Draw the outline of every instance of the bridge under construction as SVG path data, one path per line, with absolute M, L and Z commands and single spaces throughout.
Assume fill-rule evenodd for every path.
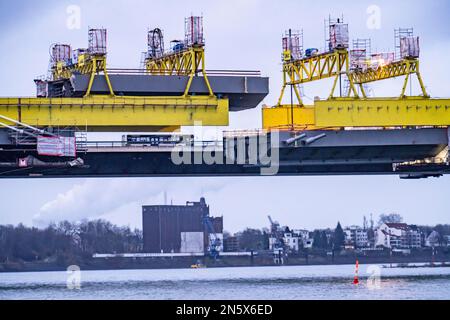
M 420 53 L 419 37 L 414 35 L 413 29 L 398 29 L 394 31 L 395 52 L 372 52 L 370 39 L 357 39 L 350 42 L 347 24 L 342 19 L 326 20 L 326 49 L 304 48 L 303 32 L 289 30 L 282 39 L 282 65 L 283 79 L 279 100 L 272 106 L 263 106 L 261 128 L 254 130 L 226 131 L 211 142 L 183 132 L 182 127 L 229 125 L 229 113 L 256 108 L 269 93 L 269 80 L 258 71 L 240 70 L 207 70 L 205 62 L 205 46 L 202 17 L 186 17 L 184 39 L 172 41 L 166 51 L 163 32 L 158 27 L 147 32 L 147 51 L 143 53 L 140 69 L 108 69 L 107 64 L 107 31 L 103 29 L 89 29 L 88 48 L 72 50 L 69 44 L 52 44 L 48 75 L 36 79 L 37 97 L 0 97 L 0 178 L 53 177 L 214 176 L 283 175 L 323 175 L 390 174 L 410 179 L 436 177 L 450 173 L 449 157 L 450 125 L 450 99 L 436 99 L 429 96 L 420 71 L 419 59 Z M 326 99 L 316 98 L 312 105 L 304 104 L 302 90 L 306 84 L 332 78 L 332 86 Z M 404 81 L 397 97 L 370 97 L 370 84 L 403 77 Z M 91 132 L 123 132 L 121 141 L 93 141 L 88 138 Z M 421 93 L 417 95 L 407 95 L 408 83 L 417 78 Z M 283 103 L 288 89 L 290 93 L 290 103 Z

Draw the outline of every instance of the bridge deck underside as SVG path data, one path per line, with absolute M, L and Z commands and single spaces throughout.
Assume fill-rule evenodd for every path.
M 406 167 L 400 172 L 394 170 L 394 164 L 414 161 L 434 157 L 444 150 L 448 145 L 448 136 L 447 129 L 410 129 L 406 130 L 378 131 L 350 131 L 326 132 L 324 137 L 309 145 L 302 145 L 300 140 L 291 147 L 282 143 L 294 133 L 282 133 L 279 138 L 281 143 L 279 148 L 273 149 L 279 151 L 279 157 L 273 152 L 263 160 L 264 152 L 258 155 L 258 161 L 250 162 L 248 145 L 244 151 L 244 161 L 239 162 L 238 148 L 228 149 L 225 142 L 225 148 L 208 155 L 216 159 L 216 163 L 208 164 L 204 153 L 196 151 L 176 152 L 185 161 L 181 164 L 175 164 L 170 151 L 154 152 L 121 148 L 117 151 L 97 150 L 78 154 L 84 161 L 84 167 L 67 167 L 57 168 L 35 167 L 22 168 L 0 167 L 0 178 L 40 176 L 47 177 L 105 177 L 176 176 L 242 176 L 261 175 L 263 168 L 276 167 L 275 174 L 280 175 L 345 175 L 413 173 L 420 172 L 443 174 L 450 173 L 449 167 L 444 164 L 434 164 Z M 50 163 L 56 159 L 39 155 L 32 151 L 5 148 L 0 154 L 0 163 L 13 162 L 22 157 L 30 155 Z M 306 131 L 304 140 L 319 135 L 321 131 Z M 234 155 L 234 163 L 226 164 L 230 154 Z

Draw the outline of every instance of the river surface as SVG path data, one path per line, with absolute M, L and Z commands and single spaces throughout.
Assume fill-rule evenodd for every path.
M 355 265 L 341 265 L 339 266 L 298 266 L 188 269 L 84 271 L 72 273 L 62 272 L 0 273 L 0 299 L 154 299 L 231 300 L 328 299 L 336 300 L 345 299 L 450 299 L 450 267 L 420 268 L 383 268 L 379 266 L 359 265 L 359 285 L 354 285 Z

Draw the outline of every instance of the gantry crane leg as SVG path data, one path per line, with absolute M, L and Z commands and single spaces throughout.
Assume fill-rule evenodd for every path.
M 337 84 L 337 83 L 339 79 L 339 75 L 337 75 L 334 80 L 333 85 L 331 91 L 331 92 L 328 99 L 332 99 L 334 98 L 334 94 Z
M 405 78 L 401 93 L 400 98 L 404 98 L 405 96 L 406 91 L 409 80 L 410 74 L 407 74 Z
M 359 89 L 360 87 L 361 94 L 364 99 L 368 98 L 367 97 L 364 87 L 364 86 L 363 84 L 359 84 Z
M 214 96 L 214 94 L 208 78 L 206 72 L 205 63 L 204 52 L 202 52 L 202 72 L 204 79 L 205 82 L 209 92 L 209 96 L 212 97 Z
M 109 89 L 110 93 L 110 94 L 113 98 L 115 96 L 109 76 L 106 70 L 106 67 L 104 70 L 105 79 Z
M 84 97 L 89 97 L 95 77 L 97 68 L 96 65 L 95 60 L 93 63 L 93 66 L 90 77 L 87 89 Z
M 428 98 L 430 97 L 427 92 L 422 78 L 420 73 L 418 69 L 416 73 L 422 92 L 424 97 Z
M 293 88 L 297 98 L 300 106 L 303 106 L 303 102 L 298 88 L 297 85 L 293 85 Z

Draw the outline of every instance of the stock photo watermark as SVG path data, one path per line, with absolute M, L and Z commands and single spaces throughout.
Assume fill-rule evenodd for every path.
M 66 19 L 66 27 L 70 30 L 77 30 L 81 29 L 81 7 L 77 5 L 68 5 L 66 9 L 67 18 Z
M 72 290 L 80 290 L 81 288 L 81 270 L 79 266 L 75 265 L 70 265 L 67 269 L 66 273 L 68 274 L 66 282 L 66 285 L 67 289 Z
M 244 132 L 222 137 L 216 134 L 208 135 L 208 129 L 202 126 L 201 122 L 194 122 L 194 142 L 185 141 L 186 139 L 172 150 L 171 157 L 173 164 L 178 165 L 238 165 L 258 167 L 261 175 L 268 176 L 277 174 L 279 170 L 279 132 L 275 130 L 269 134 L 261 132 L 249 133 Z M 223 146 L 223 148 L 218 148 L 218 146 Z
M 369 290 L 377 290 L 381 289 L 381 270 L 380 266 L 376 265 L 369 265 L 367 269 L 366 273 L 369 274 L 368 279 L 367 277 L 366 285 Z
M 366 24 L 368 29 L 373 30 L 377 30 L 381 29 L 381 8 L 377 5 L 372 5 L 367 8 L 366 12 L 368 16 L 368 18 Z

